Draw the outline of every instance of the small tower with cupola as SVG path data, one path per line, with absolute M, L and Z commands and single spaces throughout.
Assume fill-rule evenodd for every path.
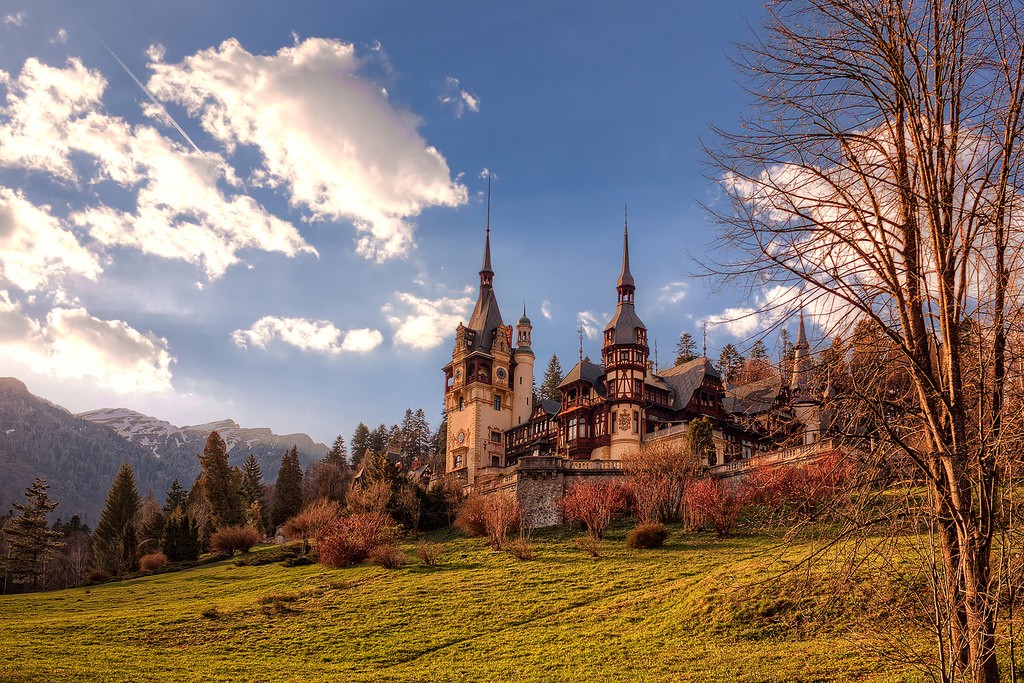
M 513 355 L 514 360 L 512 376 L 513 387 L 512 406 L 512 426 L 517 426 L 529 420 L 533 407 L 533 398 L 535 355 L 531 347 L 532 325 L 526 314 L 526 307 L 524 302 L 523 313 L 516 326 L 516 345 Z
M 618 299 L 616 313 L 604 330 L 602 354 L 605 374 L 607 405 L 607 432 L 610 436 L 609 446 L 595 451 L 594 458 L 621 460 L 624 454 L 640 445 L 645 427 L 644 391 L 649 355 L 646 327 L 636 314 L 634 306 L 635 286 L 629 264 L 628 223 L 624 229 L 622 268 L 617 284 Z

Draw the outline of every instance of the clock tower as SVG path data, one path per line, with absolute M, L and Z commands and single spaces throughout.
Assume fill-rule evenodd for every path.
M 447 418 L 446 471 L 460 473 L 471 486 L 475 482 L 481 469 L 504 466 L 504 432 L 512 425 L 515 403 L 513 379 L 515 372 L 512 343 L 512 328 L 503 324 L 493 288 L 494 273 L 491 266 L 489 218 L 488 220 L 478 298 L 468 325 L 459 324 L 451 362 L 442 368 L 445 374 L 445 413 Z M 532 393 L 532 371 L 529 387 Z

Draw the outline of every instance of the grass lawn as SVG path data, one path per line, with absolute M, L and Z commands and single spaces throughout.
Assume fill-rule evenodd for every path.
M 583 681 L 914 681 L 915 674 L 874 655 L 845 608 L 829 612 L 820 600 L 786 587 L 793 575 L 779 575 L 806 547 L 778 550 L 775 538 L 752 536 L 720 540 L 709 535 L 676 533 L 662 550 L 630 550 L 623 543 L 628 527 L 617 526 L 602 545 L 602 557 L 593 559 L 575 545 L 580 533 L 559 529 L 535 533 L 536 559 L 519 562 L 508 554 L 492 552 L 482 540 L 439 535 L 447 550 L 436 568 L 421 567 L 413 558 L 405 568 L 390 570 L 371 565 L 337 570 L 319 566 L 236 566 L 231 560 L 178 572 L 57 592 L 0 597 L 0 680 L 7 681 L 478 681 Z

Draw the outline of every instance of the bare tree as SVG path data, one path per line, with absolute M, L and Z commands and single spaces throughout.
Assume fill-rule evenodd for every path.
M 722 144 L 709 151 L 730 205 L 717 213 L 724 227 L 724 246 L 738 258 L 721 268 L 728 276 L 769 289 L 779 298 L 799 299 L 834 333 L 860 320 L 887 342 L 907 383 L 907 394 L 860 392 L 861 407 L 875 415 L 876 439 L 908 460 L 925 488 L 920 500 L 936 542 L 937 671 L 944 680 L 997 681 L 996 638 L 999 625 L 999 563 L 992 560 L 1012 449 L 1018 430 L 1006 391 L 1012 370 L 1006 342 L 1021 313 L 1021 111 L 1024 100 L 1024 10 L 1019 2 L 988 0 L 783 0 L 772 4 L 763 32 L 743 50 L 740 61 L 755 103 L 739 134 L 720 132 Z M 968 327 L 976 329 L 973 348 L 959 342 Z

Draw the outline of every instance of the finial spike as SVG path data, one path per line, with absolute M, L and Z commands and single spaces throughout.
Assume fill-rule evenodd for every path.
M 583 358 L 583 343 L 584 327 L 582 323 L 581 323 L 578 330 L 579 334 L 579 361 L 582 362 Z
M 702 355 L 706 360 L 707 356 L 707 322 L 705 319 L 703 322 L 703 345 Z
M 489 236 L 490 224 L 491 193 L 491 174 L 488 170 L 487 179 L 487 202 L 486 225 L 486 230 Z

